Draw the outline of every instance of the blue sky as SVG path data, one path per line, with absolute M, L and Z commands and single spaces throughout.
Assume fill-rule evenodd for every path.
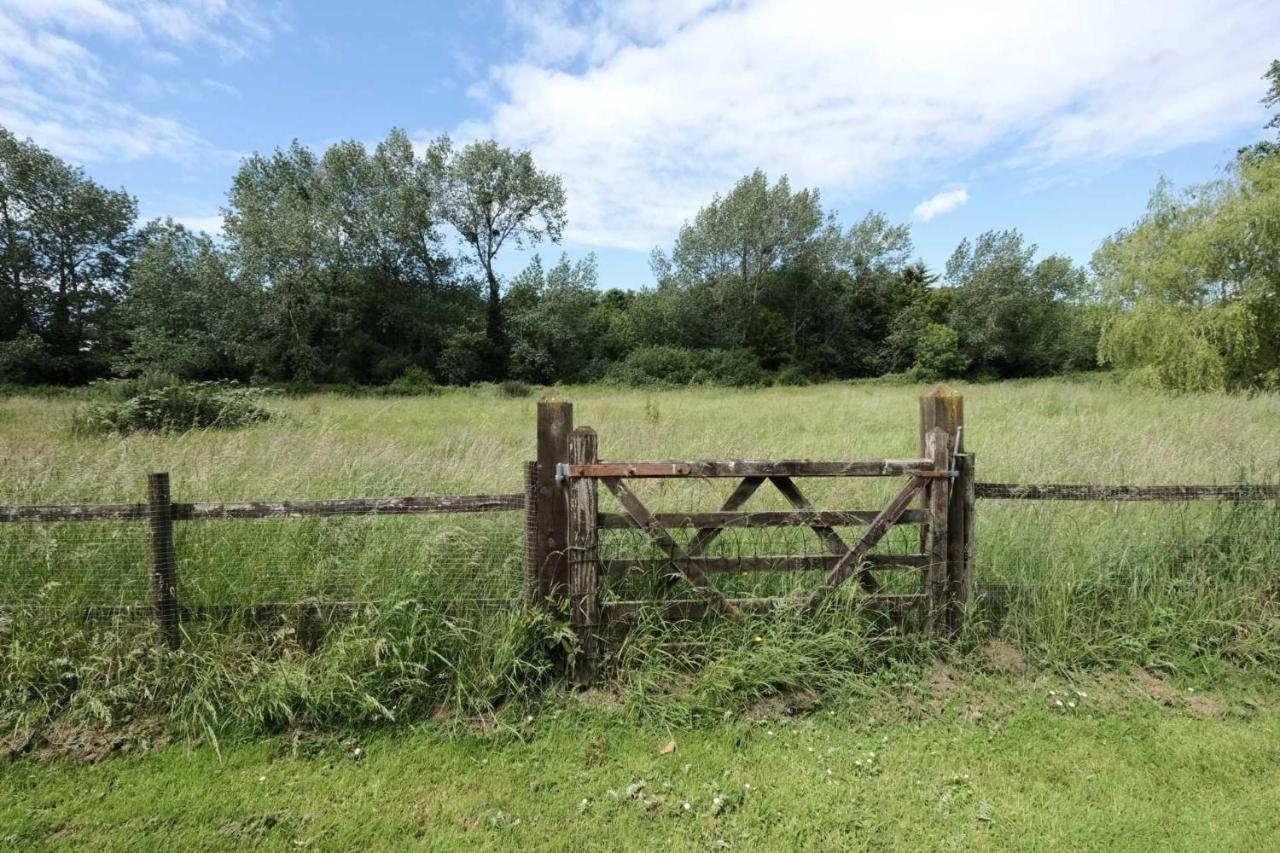
M 316 148 L 346 137 L 373 143 L 397 125 L 421 142 L 445 131 L 461 142 L 483 136 L 532 150 L 539 164 L 562 175 L 571 198 L 564 250 L 574 257 L 596 252 L 603 286 L 638 287 L 650 283 L 648 252 L 669 245 L 682 220 L 754 167 L 790 176 L 793 186 L 816 186 L 846 224 L 873 208 L 912 225 L 918 255 L 940 269 L 959 240 L 993 228 L 1017 227 L 1042 248 L 1086 262 L 1099 240 L 1138 217 L 1159 175 L 1182 185 L 1214 178 L 1239 146 L 1263 137 L 1262 72 L 1280 53 L 1280 13 L 1267 2 L 974 2 L 829 3 L 806 0 L 572 3 L 513 0 L 455 3 L 192 0 L 0 0 L 0 124 L 82 165 L 98 181 L 134 192 L 145 216 L 168 215 L 213 231 L 239 158 L 298 140 Z M 511 252 L 502 265 L 511 273 L 526 260 Z

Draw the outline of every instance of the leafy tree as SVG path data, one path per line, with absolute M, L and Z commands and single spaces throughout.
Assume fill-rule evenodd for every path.
M 131 231 L 136 215 L 136 201 L 122 190 L 107 190 L 86 177 L 83 170 L 67 164 L 30 141 L 21 140 L 0 127 L 0 342 L 17 341 L 15 352 L 0 357 L 15 365 L 14 354 L 31 353 L 37 337 L 47 354 L 37 379 L 66 382 L 83 381 L 104 371 L 106 357 L 112 345 L 111 310 L 122 295 L 124 266 L 131 250 Z
M 1095 254 L 1093 263 L 1110 315 L 1098 349 L 1101 361 L 1132 370 L 1134 380 L 1165 389 L 1194 390 L 1280 387 L 1280 157 L 1243 158 L 1226 178 L 1175 194 L 1165 181 L 1155 188 L 1143 219 L 1107 240 Z
M 253 371 L 253 359 L 263 292 L 256 286 L 232 274 L 230 259 L 205 234 L 196 234 L 170 220 L 154 221 L 141 230 L 138 249 L 129 269 L 129 294 L 120 308 L 122 330 L 129 344 L 116 363 L 117 372 L 130 374 L 158 371 L 189 379 L 248 379 Z
M 1066 368 L 1072 360 L 1072 354 L 1063 350 L 1063 341 L 1079 339 L 1072 326 L 1080 318 L 1070 307 L 1084 295 L 1085 275 L 1067 259 L 1053 255 L 1037 263 L 1035 257 L 1037 246 L 1027 243 L 1017 230 L 982 233 L 974 243 L 964 240 L 949 259 L 946 275 L 952 292 L 948 323 L 958 331 L 962 353 L 975 371 L 1000 376 L 1022 376 L 1046 374 Z
M 508 240 L 518 247 L 540 243 L 544 238 L 558 243 L 566 222 L 566 197 L 559 177 L 537 170 L 529 151 L 514 151 L 489 140 L 469 144 L 454 153 L 445 138 L 440 144 L 441 152 L 447 155 L 444 216 L 473 252 L 486 277 L 488 288 L 487 336 L 491 351 L 493 379 L 505 373 L 507 344 L 503 324 L 500 283 L 494 267 L 496 257 Z
M 358 142 L 342 142 L 328 148 L 321 157 L 296 143 L 269 156 L 255 155 L 245 160 L 234 179 L 224 220 L 230 248 L 246 276 L 266 292 L 259 366 L 269 376 L 337 381 L 384 381 L 412 365 L 431 369 L 452 329 L 464 318 L 475 290 L 451 279 L 451 260 L 443 248 L 436 215 L 442 205 L 446 147 L 436 143 L 420 158 L 404 132 L 395 130 L 371 152 Z
M 584 378 L 592 362 L 594 343 L 592 315 L 598 301 L 596 256 L 590 254 L 573 265 L 565 255 L 545 276 L 538 256 L 512 283 L 507 298 L 512 346 L 510 367 L 512 376 L 525 381 L 548 384 L 557 381 L 577 381 Z

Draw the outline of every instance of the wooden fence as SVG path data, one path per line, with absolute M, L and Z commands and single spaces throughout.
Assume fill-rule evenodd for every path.
M 151 613 L 164 643 L 174 649 L 181 643 L 181 622 L 193 615 L 182 604 L 174 543 L 174 524 L 198 521 L 511 512 L 524 513 L 522 557 L 525 604 L 567 612 L 576 640 L 571 672 L 579 683 L 596 678 L 605 635 L 628 624 L 639 611 L 652 607 L 674 618 L 766 612 L 783 605 L 812 610 L 850 579 L 862 587 L 858 602 L 873 612 L 918 613 L 921 629 L 942 638 L 960 630 L 970 591 L 976 509 L 978 500 L 1223 501 L 1280 500 L 1280 485 L 1037 485 L 976 482 L 974 455 L 965 449 L 963 397 L 943 385 L 919 400 L 919 454 L 913 458 L 842 459 L 601 461 L 594 429 L 573 426 L 573 404 L 555 395 L 537 405 L 536 460 L 524 463 L 524 491 L 510 494 L 209 503 L 173 502 L 168 473 L 149 474 L 145 503 L 0 507 L 0 523 L 99 522 L 148 522 Z M 631 488 L 635 480 L 729 479 L 738 481 L 720 507 L 696 512 L 652 512 Z M 808 528 L 826 553 L 725 557 L 707 553 L 714 540 L 733 528 Z M 847 477 L 901 478 L 901 486 L 883 508 L 817 508 L 796 480 Z M 821 579 L 803 595 L 790 598 L 730 598 L 711 579 L 726 572 L 821 572 Z M 686 582 L 696 597 L 602 601 L 601 580 L 637 574 L 667 578 L 665 590 Z M 598 536 L 601 530 L 637 530 L 660 556 L 600 560 Z M 909 554 L 877 554 L 876 547 L 891 528 L 906 525 L 919 527 L 919 549 Z M 749 499 L 765 486 L 779 492 L 791 509 L 755 512 L 743 508 Z M 919 573 L 915 592 L 887 594 L 876 576 L 882 572 Z M 623 512 L 600 511 L 600 486 L 615 497 Z M 863 527 L 858 538 L 848 542 L 835 528 Z M 317 606 L 336 609 L 352 602 L 328 602 Z M 675 537 L 676 529 L 693 531 L 691 536 Z

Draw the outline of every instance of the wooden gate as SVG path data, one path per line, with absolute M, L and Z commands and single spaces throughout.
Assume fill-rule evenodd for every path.
M 965 571 L 971 546 L 973 478 L 972 456 L 962 453 L 962 398 L 942 385 L 921 400 L 920 457 L 906 459 L 599 461 L 596 432 L 587 426 L 569 432 L 564 462 L 556 462 L 553 489 L 564 496 L 564 590 L 577 643 L 572 665 L 574 680 L 587 683 L 595 678 L 603 629 L 620 623 L 648 604 L 659 605 L 664 613 L 687 619 L 711 612 L 732 618 L 785 606 L 812 611 L 847 580 L 856 579 L 866 596 L 859 603 L 873 610 L 919 613 L 922 630 L 942 636 L 959 629 L 965 595 Z M 662 572 L 672 581 L 686 581 L 697 598 L 600 602 L 600 578 L 604 568 L 597 554 L 600 529 L 639 529 L 660 555 L 660 559 L 610 560 L 609 573 Z M 717 511 L 686 513 L 652 512 L 631 488 L 633 479 L 737 479 L 737 484 Z M 729 527 L 808 527 L 817 537 L 827 554 L 720 557 L 707 555 L 708 547 Z M 796 478 L 895 477 L 904 481 L 890 501 L 878 510 L 819 510 L 807 499 Z M 805 595 L 787 598 L 729 598 L 709 579 L 713 573 L 762 571 L 824 571 L 823 579 Z M 908 554 L 879 554 L 874 551 L 890 528 L 898 524 L 920 525 L 919 552 Z M 919 571 L 918 590 L 909 594 L 884 593 L 874 571 Z M 766 483 L 787 501 L 790 511 L 752 512 L 742 508 Z M 623 513 L 602 513 L 598 503 L 601 485 L 618 500 Z M 835 527 L 866 527 L 851 545 Z M 684 545 L 670 531 L 677 527 L 694 529 Z

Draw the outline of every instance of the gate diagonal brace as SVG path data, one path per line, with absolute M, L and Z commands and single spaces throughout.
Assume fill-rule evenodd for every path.
M 689 555 L 652 515 L 620 477 L 602 477 L 600 479 L 621 504 L 631 518 L 667 556 L 678 571 L 702 597 L 718 610 L 735 619 L 741 619 L 741 613 L 707 578 L 703 571 L 692 562 Z
M 803 494 L 790 477 L 770 477 L 771 482 L 786 498 L 794 509 L 802 511 L 816 511 L 815 507 Z M 810 529 L 822 540 L 831 554 L 841 557 L 851 551 L 842 538 L 831 526 L 811 525 Z M 859 567 L 858 576 L 859 583 L 866 592 L 873 593 L 878 592 L 879 584 L 865 567 Z

